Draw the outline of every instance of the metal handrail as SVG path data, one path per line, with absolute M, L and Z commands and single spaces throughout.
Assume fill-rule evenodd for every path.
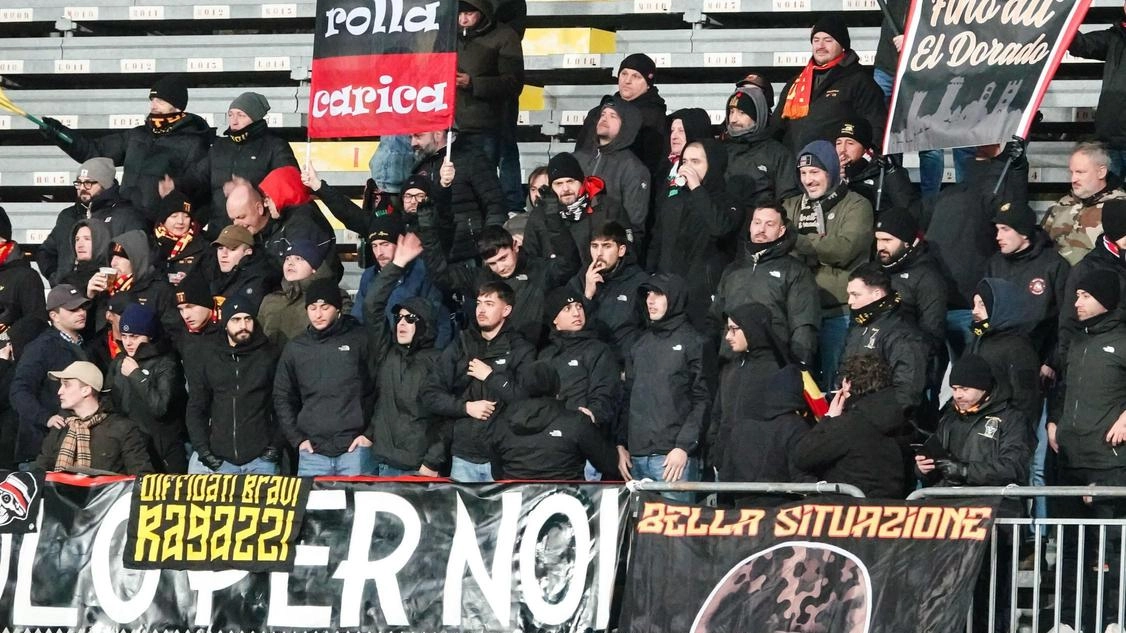
M 1126 487 L 1118 486 L 1027 486 L 1010 485 L 1006 486 L 978 487 L 941 487 L 923 488 L 912 492 L 906 499 L 910 501 L 925 499 L 929 497 L 946 498 L 971 497 L 1072 497 L 1079 496 L 1102 497 L 1126 497 Z
M 864 492 L 854 485 L 828 482 L 807 483 L 743 482 L 658 482 L 650 480 L 636 480 L 627 483 L 627 488 L 634 492 L 698 492 L 778 494 L 837 494 L 861 498 L 865 497 Z

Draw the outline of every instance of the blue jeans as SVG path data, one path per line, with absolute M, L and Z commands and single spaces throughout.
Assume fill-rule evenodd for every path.
M 631 475 L 636 480 L 649 479 L 656 482 L 664 482 L 664 470 L 666 455 L 660 454 L 643 456 L 631 456 Z M 700 480 L 699 460 L 694 457 L 689 457 L 682 476 L 678 481 L 691 482 L 696 482 Z M 667 492 L 661 494 L 667 499 L 678 502 L 691 503 L 694 498 L 694 493 L 688 492 Z
M 376 151 L 369 161 L 369 169 L 372 176 L 380 190 L 400 194 L 402 185 L 409 176 L 414 165 L 414 155 L 410 145 L 410 135 L 390 135 L 381 137 Z
M 332 457 L 314 453 L 299 452 L 298 476 L 304 477 L 311 476 L 350 476 L 369 475 L 374 472 L 373 459 L 370 449 L 361 447 L 353 451 Z
M 819 339 L 820 385 L 823 391 L 831 391 L 847 335 L 850 317 L 843 315 L 834 317 L 823 318 L 820 326 Z
M 419 474 L 418 470 L 406 470 L 397 468 L 376 460 L 374 464 L 374 475 L 382 477 L 416 476 Z
M 948 347 L 950 351 L 950 363 L 956 362 L 960 358 L 971 341 L 972 335 L 969 328 L 973 321 L 972 311 L 968 309 L 955 309 L 947 311 L 946 320 L 946 335 Z
M 452 459 L 450 478 L 455 481 L 468 483 L 479 482 L 493 482 L 491 463 L 480 464 L 463 459 L 453 455 Z
M 199 459 L 198 453 L 192 452 L 187 469 L 188 474 L 245 474 L 278 475 L 278 462 L 270 462 L 259 457 L 243 465 L 238 465 L 224 461 L 218 470 L 212 470 L 203 464 Z
M 1046 466 L 1048 446 L 1046 427 L 1047 417 L 1047 401 L 1045 400 L 1042 410 L 1042 415 L 1035 428 L 1037 441 L 1032 460 L 1029 483 L 1033 486 L 1046 486 Z M 1046 497 L 1035 497 L 1033 500 L 1032 513 L 1033 518 L 1044 518 L 1048 517 Z M 1047 535 L 1047 526 L 1041 528 L 1043 534 Z
M 1126 149 L 1116 149 L 1108 148 L 1108 152 L 1110 159 L 1110 169 L 1116 174 L 1120 176 L 1126 176 Z
M 499 145 L 499 179 L 505 203 L 505 210 L 509 212 L 518 212 L 524 210 L 525 200 L 521 168 L 519 147 L 514 133 L 502 133 Z
M 955 174 L 955 179 L 957 183 L 963 183 L 968 175 L 966 165 L 974 160 L 976 149 L 968 146 L 967 148 L 956 148 L 952 150 L 954 160 Z
M 920 190 L 924 197 L 938 194 L 941 187 L 944 165 L 944 153 L 942 149 L 919 151 L 919 168 Z M 894 76 L 881 69 L 875 68 L 873 72 L 873 78 L 888 99 L 889 103 L 894 85 Z M 881 130 L 873 130 L 874 134 L 882 134 Z M 880 139 L 875 137 L 874 142 L 879 143 Z

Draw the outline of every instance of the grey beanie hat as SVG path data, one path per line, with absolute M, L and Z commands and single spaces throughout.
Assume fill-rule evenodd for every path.
M 270 109 L 270 105 L 265 96 L 255 92 L 244 92 L 234 99 L 231 103 L 228 109 L 238 109 L 246 113 L 252 121 L 262 120 Z
M 87 160 L 80 165 L 77 172 L 77 179 L 86 180 L 94 180 L 105 189 L 110 188 L 113 184 L 116 177 L 116 172 L 113 161 L 109 158 L 103 157 L 96 157 Z

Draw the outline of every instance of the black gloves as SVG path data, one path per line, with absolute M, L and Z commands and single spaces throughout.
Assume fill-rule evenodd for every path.
M 58 143 L 69 144 L 63 138 L 69 130 L 66 126 L 56 119 L 49 117 L 42 117 L 43 125 L 39 127 L 40 134 L 47 140 L 53 143 Z
M 199 461 L 209 469 L 213 471 L 216 471 L 220 469 L 224 463 L 222 459 L 209 452 L 197 451 Z
M 948 482 L 957 485 L 965 484 L 968 477 L 968 467 L 966 463 L 951 459 L 940 459 L 936 461 L 936 468 L 941 472 L 944 479 Z
M 1014 137 L 1014 140 L 1006 144 L 1003 155 L 1014 163 L 1018 162 L 1025 154 L 1027 143 L 1025 139 Z
M 279 451 L 276 446 L 270 445 L 265 449 L 260 458 L 264 461 L 272 463 L 277 463 L 279 458 Z

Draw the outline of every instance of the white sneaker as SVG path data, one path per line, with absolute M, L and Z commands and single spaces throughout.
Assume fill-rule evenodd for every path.
M 1105 630 L 1105 633 L 1122 633 L 1123 630 L 1121 625 L 1119 623 L 1115 623 L 1111 622 L 1113 623 L 1108 624 Z

